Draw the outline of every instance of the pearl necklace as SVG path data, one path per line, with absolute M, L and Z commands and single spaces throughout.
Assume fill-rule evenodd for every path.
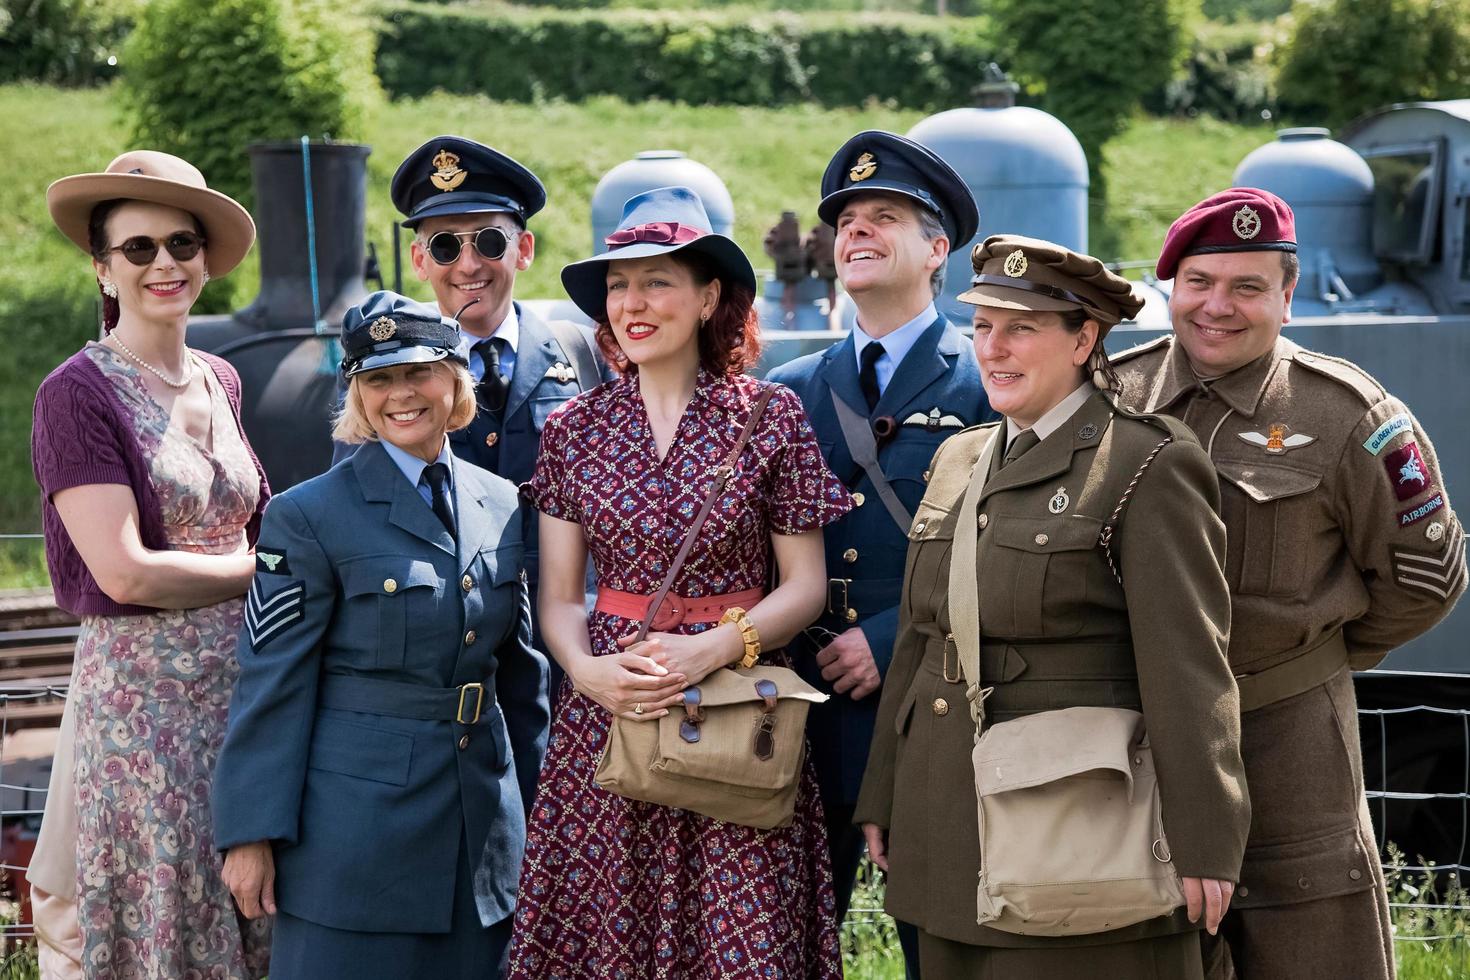
M 193 376 L 193 361 L 186 347 L 185 349 L 185 360 L 182 379 L 176 382 L 167 376 L 158 368 L 144 360 L 124 344 L 114 331 L 109 337 L 128 358 L 160 379 L 164 384 L 176 389 L 186 389 L 191 384 Z

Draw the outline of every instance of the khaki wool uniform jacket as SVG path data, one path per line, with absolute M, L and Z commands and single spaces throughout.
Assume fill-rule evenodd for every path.
M 979 505 L 978 579 L 982 629 L 981 682 L 994 690 L 985 703 L 987 723 L 1070 706 L 1119 706 L 1143 710 L 1158 771 L 1166 833 L 1179 874 L 1236 880 L 1250 816 L 1238 742 L 1237 694 L 1225 658 L 1230 605 L 1221 567 L 1225 544 L 1213 471 L 1193 436 L 1175 421 L 1119 414 L 1104 395 L 1094 394 L 1061 427 L 991 477 Z M 1017 937 L 976 924 L 976 886 L 981 863 L 971 753 L 976 736 L 959 673 L 948 613 L 949 561 L 960 505 L 974 466 L 991 438 L 1004 438 L 1004 425 L 991 424 L 966 430 L 944 443 L 933 460 L 928 490 L 911 526 L 898 636 L 855 819 L 888 828 L 887 911 L 935 936 L 980 946 L 1020 947 L 1112 944 L 1192 929 L 1181 911 L 1121 930 L 1074 938 Z M 1112 545 L 1127 591 L 1116 582 L 1098 537 L 1146 457 L 1166 438 L 1171 438 L 1142 477 L 1116 531 Z
M 1366 807 L 1351 669 L 1371 669 L 1390 650 L 1426 631 L 1447 614 L 1465 587 L 1464 533 L 1449 504 L 1433 447 L 1407 407 L 1351 362 L 1306 351 L 1283 337 L 1258 360 L 1207 384 L 1197 380 L 1180 345 L 1171 336 L 1118 355 L 1113 361 L 1124 385 L 1123 401 L 1135 410 L 1167 413 L 1185 422 L 1202 441 L 1219 475 L 1228 541 L 1226 572 L 1232 596 L 1229 660 L 1243 687 L 1242 749 L 1253 803 L 1249 847 L 1231 912 L 1305 903 L 1357 893 L 1367 902 L 1360 931 L 1338 913 L 1316 925 L 1334 934 L 1316 938 L 1341 949 L 1355 977 L 1387 976 L 1393 966 L 1376 844 Z M 1307 921 L 1292 919 L 1296 937 L 1279 936 L 1280 969 L 1300 950 Z M 1318 665 L 1280 683 L 1280 676 L 1314 660 Z M 1262 976 L 1277 968 L 1263 954 L 1256 962 Z M 1375 903 L 1380 936 L 1342 935 L 1372 930 Z M 1376 948 L 1383 952 L 1380 968 L 1368 963 Z M 1254 676 L 1286 663 L 1273 677 Z

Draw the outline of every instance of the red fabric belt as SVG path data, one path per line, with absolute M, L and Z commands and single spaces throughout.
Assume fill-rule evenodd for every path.
M 748 609 L 764 597 L 764 589 L 756 588 L 740 592 L 694 598 L 688 598 L 669 593 L 652 621 L 652 629 L 666 631 L 683 623 L 701 623 L 718 621 L 727 609 L 737 606 Z M 654 596 L 620 591 L 599 586 L 595 607 L 598 611 L 633 621 L 643 621 Z

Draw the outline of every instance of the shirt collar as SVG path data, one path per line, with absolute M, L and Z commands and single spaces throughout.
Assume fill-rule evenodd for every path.
M 516 353 L 518 349 L 519 335 L 519 321 L 518 312 L 514 303 L 512 303 L 506 317 L 495 331 L 488 338 L 462 332 L 458 351 L 467 358 L 470 352 L 476 344 L 491 337 L 497 337 L 503 340 L 510 352 Z
M 1164 411 L 1186 394 L 1201 394 L 1211 390 L 1236 413 L 1247 418 L 1253 417 L 1277 364 L 1288 357 L 1296 345 L 1284 337 L 1278 337 L 1272 349 L 1252 362 L 1216 379 L 1204 380 L 1195 374 L 1182 344 L 1173 338 L 1159 379 L 1148 401 L 1147 412 Z
M 855 321 L 852 332 L 857 362 L 860 369 L 862 351 L 869 343 L 879 343 L 891 359 L 896 368 L 926 329 L 934 322 L 938 315 L 935 305 L 931 302 L 920 314 L 902 326 L 880 338 L 874 338 L 865 332 L 860 323 Z
M 1043 440 L 1059 428 L 1079 410 L 1097 390 L 1089 379 L 1045 413 L 1030 427 L 1039 440 Z M 1024 430 L 1012 420 L 1007 417 L 1007 445 Z
M 382 446 L 412 486 L 418 487 L 423 471 L 429 464 L 422 459 L 394 445 L 386 440 L 380 440 Z M 450 476 L 450 488 L 454 486 L 454 467 L 452 461 L 453 457 L 449 447 L 449 441 L 446 435 L 440 454 L 434 462 L 445 464 L 449 468 Z

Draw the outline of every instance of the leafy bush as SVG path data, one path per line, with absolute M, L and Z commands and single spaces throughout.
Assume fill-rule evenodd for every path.
M 364 110 L 377 91 L 372 69 L 374 35 L 367 24 L 324 0 L 151 0 L 124 51 L 124 96 L 134 118 L 133 134 L 137 143 L 177 154 L 195 164 L 213 187 L 249 205 L 252 198 L 246 145 L 255 141 L 296 139 L 305 134 L 317 139 L 352 138 L 361 133 Z
M 146 0 L 0 0 L 0 82 L 26 80 L 68 85 L 93 85 L 115 76 L 116 53 Z
M 1275 115 L 1276 95 L 1274 73 L 1271 60 L 1282 27 L 1276 23 L 1243 22 L 1230 25 L 1208 24 L 1194 34 L 1181 72 L 1161 88 L 1149 93 L 1143 100 L 1144 108 L 1153 114 L 1194 116 L 1206 114 L 1222 120 L 1249 122 Z
M 633 101 L 660 99 L 685 103 L 776 106 L 811 100 L 826 106 L 859 106 L 873 100 L 911 108 L 946 108 L 966 103 L 982 66 L 994 57 L 984 21 L 958 18 L 940 20 L 896 15 L 734 15 L 638 11 L 562 11 L 448 6 L 407 2 L 384 8 L 377 69 L 384 87 L 394 96 L 421 96 L 435 89 L 467 94 L 480 92 L 502 100 L 582 99 L 607 95 Z
M 1296 21 L 1284 50 L 1277 82 L 1283 109 L 1333 127 L 1371 109 L 1403 101 L 1470 97 L 1470 5 L 1461 0 L 1329 0 L 1317 3 L 1299 3 L 1293 16 Z

